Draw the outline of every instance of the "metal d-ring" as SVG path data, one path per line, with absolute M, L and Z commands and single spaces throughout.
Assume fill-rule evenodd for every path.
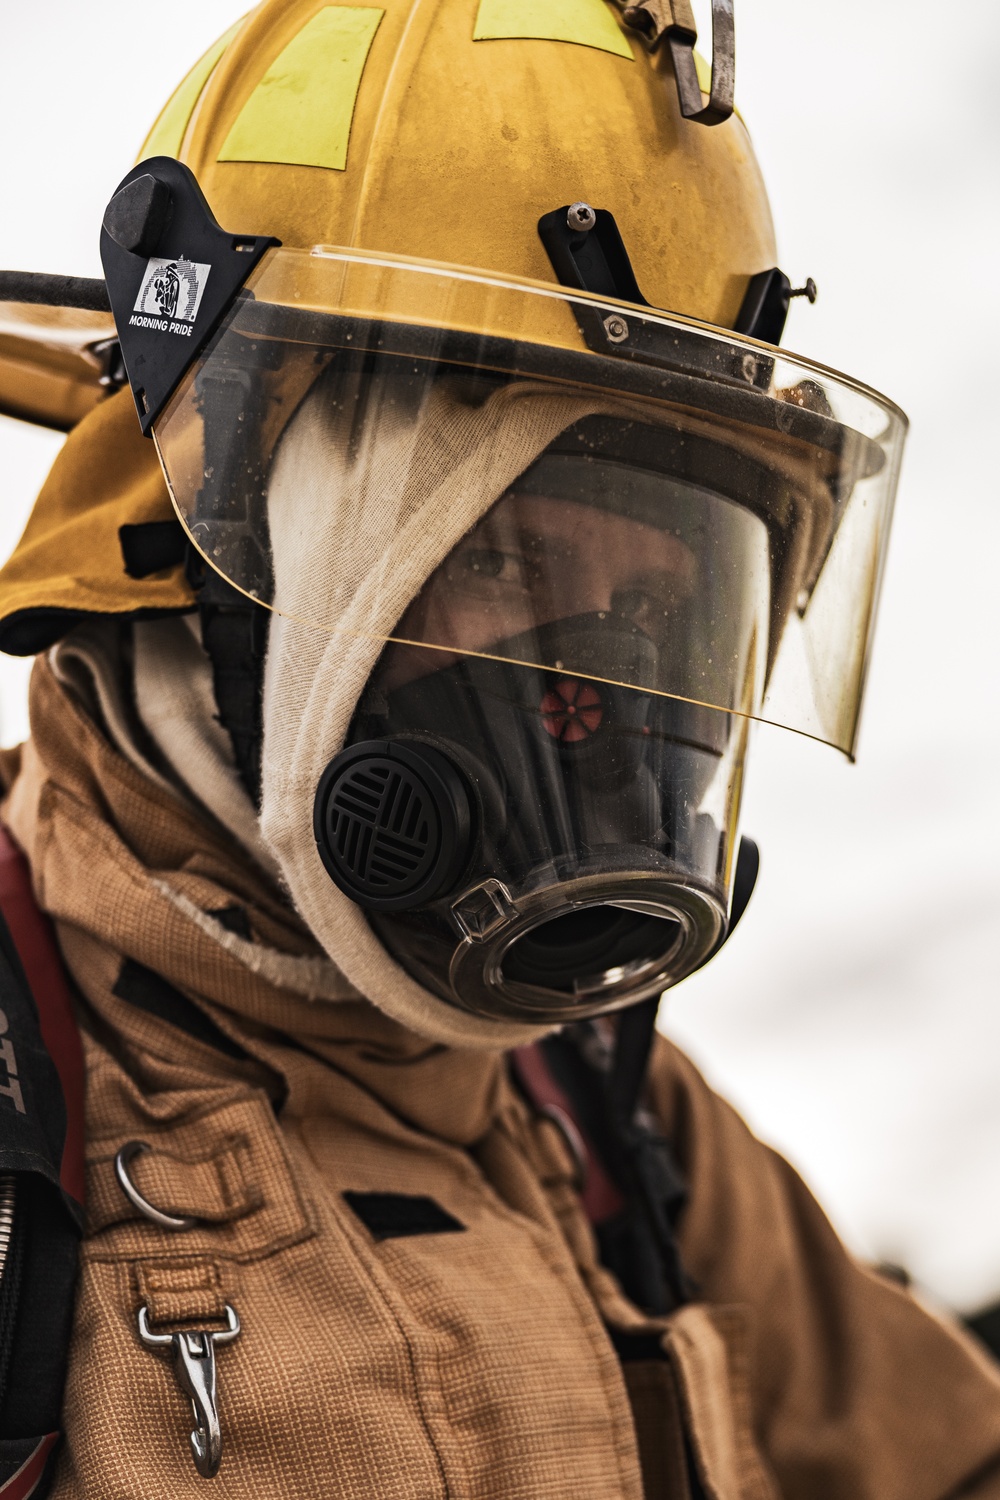
M 539 1114 L 554 1124 L 559 1131 L 568 1149 L 575 1166 L 573 1186 L 578 1193 L 582 1193 L 586 1185 L 589 1171 L 587 1149 L 580 1132 L 575 1123 L 566 1111 L 555 1102 L 540 1105 Z
M 152 1222 L 164 1229 L 173 1232 L 181 1232 L 193 1229 L 202 1221 L 196 1217 L 168 1215 L 149 1203 L 136 1188 L 128 1173 L 128 1166 L 135 1156 L 152 1149 L 146 1141 L 132 1140 L 124 1144 L 117 1153 L 114 1160 L 114 1167 L 117 1180 L 124 1194 L 136 1209 Z

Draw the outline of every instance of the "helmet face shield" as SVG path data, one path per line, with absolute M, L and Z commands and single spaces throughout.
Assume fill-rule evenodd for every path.
M 556 614 L 621 613 L 675 642 L 637 682 L 606 661 L 608 679 L 783 725 L 853 753 L 905 423 L 897 408 L 852 382 L 734 335 L 598 303 L 548 287 L 345 252 L 270 251 L 153 429 L 176 509 L 196 548 L 236 587 L 279 613 L 345 636 L 411 640 L 430 651 L 492 654 L 497 641 L 519 641 Z M 745 616 L 767 601 L 767 631 L 753 643 L 765 677 L 750 684 L 741 660 Z M 329 462 L 303 478 L 294 448 L 304 429 Z M 590 353 L 595 327 L 610 342 L 627 323 L 631 356 Z M 762 523 L 767 555 L 747 546 L 733 508 Z M 560 669 L 528 649 L 530 663 Z M 323 562 L 334 547 L 341 553 L 335 569 Z
M 153 428 L 177 512 L 199 552 L 236 587 L 284 617 L 285 637 L 331 642 L 336 682 L 313 817 L 318 852 L 336 885 L 364 908 L 383 947 L 427 989 L 475 1015 L 552 1024 L 632 1004 L 686 977 L 726 936 L 738 844 L 739 805 L 751 722 L 762 718 L 820 738 L 852 755 L 905 422 L 895 408 L 850 382 L 737 336 L 535 285 L 342 251 L 277 251 L 268 254 Z

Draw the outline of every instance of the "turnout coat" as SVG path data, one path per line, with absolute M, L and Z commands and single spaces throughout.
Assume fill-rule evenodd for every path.
M 302 1500 L 688 1500 L 940 1500 L 1000 1497 L 1000 1370 L 972 1342 L 846 1252 L 795 1171 L 759 1141 L 666 1039 L 656 1044 L 646 1100 L 689 1186 L 677 1233 L 693 1297 L 668 1316 L 648 1317 L 600 1264 L 567 1136 L 518 1089 L 504 1056 L 446 1050 L 400 1028 L 337 978 L 270 880 L 216 827 L 118 753 L 95 712 L 40 658 L 32 684 L 32 740 L 4 760 L 3 820 L 29 861 L 36 897 L 52 918 L 78 1000 L 86 1063 L 86 1214 L 53 1495 L 59 1500 L 176 1500 L 205 1493 L 188 1448 L 193 1414 L 167 1354 L 140 1338 L 139 1312 L 152 1333 L 226 1328 L 227 1306 L 240 1318 L 240 1336 L 217 1348 L 217 1402 L 224 1448 L 214 1496 Z M 181 1233 L 152 1223 L 120 1189 L 113 1158 L 130 1139 L 148 1143 L 128 1168 L 140 1193 L 163 1212 L 195 1221 Z

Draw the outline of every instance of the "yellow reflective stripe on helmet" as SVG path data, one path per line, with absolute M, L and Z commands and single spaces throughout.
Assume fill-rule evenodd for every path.
M 197 62 L 170 97 L 157 119 L 144 143 L 137 160 L 141 161 L 154 156 L 164 155 L 176 158 L 179 154 L 187 126 L 202 90 L 220 58 L 243 24 L 245 15 L 230 27 Z
M 540 39 L 562 41 L 596 48 L 632 60 L 632 49 L 603 0 L 480 0 L 473 36 L 473 41 L 499 39 Z
M 218 160 L 274 163 L 344 170 L 356 99 L 371 44 L 384 12 L 380 7 L 326 6 L 311 18 L 273 62 L 241 110 L 220 151 Z

